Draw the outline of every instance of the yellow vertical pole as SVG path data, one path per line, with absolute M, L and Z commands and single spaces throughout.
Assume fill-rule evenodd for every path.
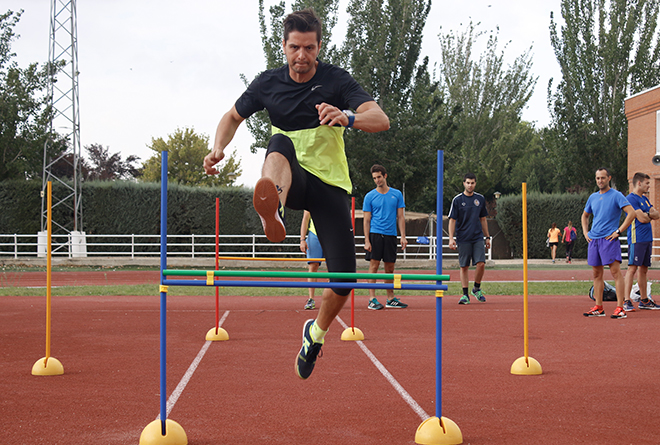
M 522 183 L 522 201 L 523 223 L 523 266 L 524 298 L 524 353 L 525 361 L 529 366 L 528 341 L 528 242 L 527 219 L 527 196 L 526 192 L 527 190 L 526 183 Z
M 48 359 L 50 358 L 50 348 L 51 326 L 51 277 L 52 259 L 51 255 L 52 251 L 52 182 L 48 180 L 47 185 L 47 285 L 46 289 L 47 293 L 46 324 L 46 350 L 45 365 L 47 366 Z

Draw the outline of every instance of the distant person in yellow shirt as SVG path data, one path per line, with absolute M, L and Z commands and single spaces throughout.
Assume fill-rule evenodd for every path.
M 549 241 L 549 245 L 551 249 L 552 263 L 555 263 L 556 253 L 560 238 L 561 234 L 561 230 L 557 228 L 556 223 L 552 223 L 552 227 L 548 231 L 547 236 Z

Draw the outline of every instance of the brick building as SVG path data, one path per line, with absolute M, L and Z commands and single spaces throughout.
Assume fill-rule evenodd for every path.
M 644 172 L 651 176 L 650 200 L 653 206 L 660 209 L 660 85 L 625 99 L 625 112 L 628 122 L 628 180 L 631 187 L 632 179 L 635 172 Z M 660 237 L 660 221 L 652 221 L 654 238 Z

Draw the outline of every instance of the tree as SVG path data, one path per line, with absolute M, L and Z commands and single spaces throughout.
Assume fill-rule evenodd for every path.
M 85 165 L 86 170 L 83 174 L 84 179 L 106 181 L 120 179 L 130 179 L 138 177 L 140 173 L 139 169 L 132 164 L 138 162 L 140 158 L 134 155 L 131 155 L 123 161 L 119 152 L 112 155 L 109 154 L 109 148 L 104 147 L 100 144 L 92 144 L 84 147 L 88 154 L 90 163 Z
M 161 138 L 153 138 L 149 148 L 157 153 L 146 161 L 143 165 L 143 173 L 142 180 L 147 181 L 159 182 L 161 178 L 161 155 L 162 151 L 168 151 L 168 180 L 183 185 L 223 186 L 232 185 L 236 178 L 241 175 L 240 159 L 236 159 L 236 151 L 226 157 L 221 164 L 219 175 L 206 175 L 201 167 L 205 156 L 209 151 L 209 136 L 204 134 L 198 135 L 190 128 L 178 129 L 165 140 Z
M 452 32 L 440 36 L 441 49 L 440 82 L 440 93 L 445 99 L 446 114 L 451 115 L 455 129 L 445 147 L 445 187 L 444 194 L 447 200 L 462 191 L 462 178 L 465 173 L 472 172 L 477 175 L 480 193 L 489 194 L 497 190 L 504 193 L 519 189 L 520 184 L 511 184 L 509 180 L 514 166 L 521 166 L 520 157 L 525 155 L 532 140 L 529 127 L 521 126 L 522 111 L 532 95 L 537 78 L 531 75 L 531 48 L 516 58 L 512 64 L 505 68 L 504 53 L 498 49 L 498 33 L 489 35 L 485 51 L 476 58 L 473 54 L 476 41 L 485 34 L 470 23 L 463 33 Z M 523 171 L 517 170 L 517 180 L 522 179 Z
M 627 177 L 627 125 L 624 108 L 624 98 L 660 83 L 660 47 L 657 23 L 660 0 L 561 0 L 561 14 L 566 24 L 559 29 L 552 15 L 550 28 L 551 42 L 563 76 L 553 91 L 552 81 L 548 88 L 548 100 L 551 113 L 555 144 L 552 155 L 558 170 L 557 177 L 564 178 L 564 187 L 593 189 L 593 176 L 596 169 L 602 166 L 610 168 L 616 181 L 624 185 Z
M 10 179 L 25 179 L 41 177 L 43 167 L 44 145 L 49 138 L 49 125 L 51 114 L 46 90 L 49 83 L 50 70 L 56 70 L 57 66 L 50 69 L 47 65 L 41 68 L 35 62 L 23 70 L 11 59 L 16 56 L 11 51 L 11 44 L 17 37 L 13 30 L 20 19 L 22 11 L 17 13 L 10 11 L 0 15 L 0 181 Z M 62 138 L 55 134 L 50 138 L 55 142 L 49 145 L 51 151 L 49 155 L 54 159 L 66 150 L 65 142 Z

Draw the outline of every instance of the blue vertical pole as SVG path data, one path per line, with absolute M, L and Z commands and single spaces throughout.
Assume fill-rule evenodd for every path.
M 436 238 L 436 274 L 442 274 L 442 265 L 443 211 L 443 151 L 438 149 L 437 156 L 437 196 L 436 213 L 437 217 Z M 442 302 L 443 298 L 436 297 L 436 417 L 440 420 L 442 413 Z M 436 283 L 441 285 L 441 282 Z
M 166 324 L 167 302 L 167 294 L 162 287 L 165 279 L 164 272 L 167 268 L 167 183 L 168 161 L 168 152 L 163 150 L 162 154 L 161 177 L 161 205 L 160 252 L 160 282 L 161 286 L 160 299 L 160 413 L 162 436 L 166 436 L 166 399 L 167 395 L 166 374 Z

